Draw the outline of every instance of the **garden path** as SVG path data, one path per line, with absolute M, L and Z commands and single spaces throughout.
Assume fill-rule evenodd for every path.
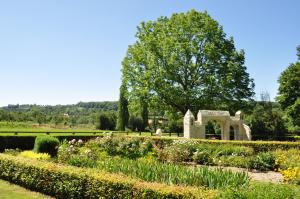
M 209 166 L 209 168 L 222 168 L 223 170 L 227 170 L 235 172 L 246 172 L 252 180 L 257 181 L 267 182 L 278 183 L 283 182 L 283 175 L 277 172 L 271 171 L 264 172 L 256 170 L 251 170 L 244 168 L 233 167 L 215 166 Z M 204 166 L 202 165 L 196 165 L 199 166 Z

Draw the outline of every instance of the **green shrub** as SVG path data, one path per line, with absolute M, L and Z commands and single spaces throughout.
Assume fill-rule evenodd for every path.
M 250 161 L 252 158 L 253 157 L 236 156 L 222 156 L 215 159 L 214 160 L 214 165 L 223 166 L 228 166 L 244 168 L 250 168 Z
M 38 153 L 47 153 L 52 156 L 52 157 L 57 155 L 57 151 L 59 144 L 59 140 L 56 138 L 51 136 L 45 135 L 41 136 L 37 136 L 35 140 L 34 149 L 35 152 Z
M 175 140 L 186 140 L 187 142 L 191 142 L 199 144 L 207 144 L 211 145 L 218 146 L 226 144 L 233 146 L 243 146 L 252 148 L 254 151 L 254 153 L 262 152 L 271 151 L 279 149 L 288 150 L 286 149 L 295 148 L 300 149 L 300 142 L 277 141 L 237 141 L 221 140 L 217 140 L 197 139 L 189 139 L 169 137 L 151 137 L 151 138 L 154 142 L 159 143 L 163 146 L 165 145 L 169 145 L 171 143 Z M 139 136 L 139 138 L 143 139 L 143 136 Z M 135 136 L 131 136 L 129 137 L 133 137 Z
M 114 130 L 116 126 L 116 115 L 112 113 L 101 113 L 98 117 L 98 119 L 97 117 L 98 122 L 96 126 L 97 129 L 104 130 Z
M 156 152 L 158 156 L 158 159 L 165 162 L 187 162 L 192 160 L 192 157 L 193 155 L 196 151 L 196 147 L 193 142 L 189 142 L 186 140 L 174 140 L 172 144 L 163 148 L 164 149 L 158 149 Z
M 104 136 L 106 137 L 96 139 L 91 141 L 86 144 L 89 148 L 94 148 L 98 150 L 106 151 L 108 154 L 113 156 L 117 155 L 133 159 L 147 155 L 148 152 L 152 151 L 153 144 L 150 139 L 143 139 L 127 137 L 117 136 Z
M 275 157 L 272 153 L 268 152 L 260 152 L 254 157 L 250 160 L 250 168 L 251 168 L 263 171 L 272 170 L 275 168 Z
M 164 199 L 168 198 L 177 199 L 202 198 L 215 198 L 218 193 L 217 191 L 207 190 L 203 188 L 199 188 L 176 186 L 169 186 L 164 184 L 154 183 L 149 183 L 139 180 L 116 174 L 110 174 L 99 170 L 83 168 L 83 169 L 70 166 L 58 165 L 53 163 L 23 158 L 0 154 L 0 178 L 22 186 L 32 190 L 41 192 L 59 199 L 68 198 L 80 199 L 89 198 L 106 198 L 123 199 L 136 198 L 140 199 L 153 198 Z
M 207 151 L 198 151 L 198 150 L 194 153 L 193 157 L 193 161 L 199 164 L 209 165 L 210 164 L 214 161 L 213 160 L 210 155 Z
M 133 131 L 142 131 L 146 128 L 145 127 L 143 123 L 143 119 L 141 117 L 131 116 L 130 116 L 129 120 L 128 124 L 129 122 L 129 128 Z

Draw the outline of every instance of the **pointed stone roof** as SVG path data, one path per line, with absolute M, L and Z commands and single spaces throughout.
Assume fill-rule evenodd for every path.
M 188 109 L 188 110 L 185 115 L 184 118 L 191 118 L 195 119 L 195 118 L 192 112 Z

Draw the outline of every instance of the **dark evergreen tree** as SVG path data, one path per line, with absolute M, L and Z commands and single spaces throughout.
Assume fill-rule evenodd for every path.
M 127 89 L 125 85 L 123 83 L 120 88 L 120 94 L 118 106 L 118 120 L 117 129 L 123 132 L 128 125 L 129 116 L 128 105 L 128 100 L 126 99 L 126 95 Z

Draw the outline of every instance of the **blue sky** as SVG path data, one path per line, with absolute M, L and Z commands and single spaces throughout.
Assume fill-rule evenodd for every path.
M 273 99 L 276 95 L 278 86 L 277 79 L 281 72 L 291 63 L 296 61 L 296 46 L 300 44 L 300 1 L 254 0 L 243 1 L 239 0 L 209 0 L 205 1 L 173 0 L 112 0 L 106 1 L 80 0 L 25 0 L 8 0 L 0 2 L 0 106 L 19 103 L 54 104 L 69 104 L 81 101 L 94 101 L 117 100 L 119 91 L 121 62 L 126 52 L 128 45 L 133 43 L 137 25 L 142 21 L 154 20 L 160 16 L 169 16 L 175 12 L 185 12 L 191 9 L 206 11 L 221 24 L 228 36 L 233 36 L 237 49 L 244 49 L 246 53 L 246 65 L 251 77 L 255 79 L 257 97 L 261 91 L 268 91 Z

